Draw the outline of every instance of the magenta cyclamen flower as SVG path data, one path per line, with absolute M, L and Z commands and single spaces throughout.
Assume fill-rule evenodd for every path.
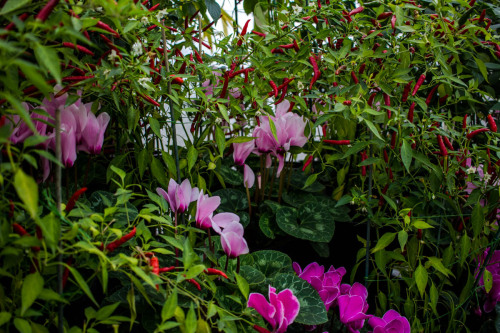
M 496 250 L 490 260 L 486 268 L 492 275 L 493 280 L 492 287 L 486 295 L 486 299 L 483 308 L 486 313 L 489 313 L 494 310 L 496 305 L 500 300 L 500 250 Z M 490 249 L 489 248 L 484 251 L 482 256 L 479 258 L 478 265 L 475 272 L 476 278 L 480 271 L 480 268 L 484 262 L 487 256 Z M 484 286 L 484 279 L 481 275 L 479 282 L 479 286 Z
M 239 143 L 233 143 L 233 147 L 234 151 L 233 153 L 233 157 L 235 164 L 242 166 L 243 165 L 250 154 L 255 148 L 255 140 L 251 140 L 251 141 Z
M 235 258 L 243 254 L 249 253 L 248 245 L 245 239 L 243 238 L 244 230 L 243 226 L 238 222 L 232 222 L 224 228 L 220 234 L 221 244 L 224 251 L 229 258 Z
M 300 304 L 297 298 L 290 289 L 286 289 L 277 294 L 275 288 L 269 286 L 269 303 L 266 299 L 264 295 L 257 293 L 250 293 L 247 306 L 253 308 L 267 321 L 271 324 L 274 333 L 279 333 L 286 332 L 288 326 L 293 323 L 299 312 L 300 308 Z
M 172 211 L 179 213 L 185 212 L 191 202 L 197 200 L 199 195 L 199 191 L 198 188 L 192 188 L 190 183 L 188 179 L 185 179 L 181 184 L 177 184 L 176 180 L 170 179 L 168 188 L 168 192 L 167 192 L 161 188 L 157 187 L 157 193 L 165 198 L 169 204 Z
M 255 143 L 259 153 L 269 153 L 278 158 L 279 163 L 277 171 L 277 176 L 279 176 L 284 166 L 284 160 L 286 152 L 293 146 L 301 147 L 306 143 L 308 139 L 304 134 L 306 122 L 302 117 L 292 112 L 288 112 L 290 101 L 284 101 L 277 106 L 276 111 L 276 117 L 261 116 L 260 119 L 261 124 L 254 129 L 253 136 L 256 137 Z M 272 132 L 269 118 L 272 120 L 276 129 L 277 141 Z
M 202 190 L 199 195 L 197 202 L 197 206 L 195 218 L 196 224 L 198 228 L 205 229 L 209 229 L 212 225 L 212 219 L 213 213 L 217 208 L 220 204 L 220 197 L 218 196 L 209 197 L 209 194 L 204 195 Z
M 368 293 L 365 287 L 359 283 L 355 282 L 352 286 L 345 284 L 341 286 L 341 291 L 342 295 L 338 297 L 339 313 L 341 322 L 346 325 L 350 332 L 358 332 L 363 327 L 365 319 L 370 318 L 370 316 L 365 314 L 368 309 L 367 297 Z
M 387 311 L 382 318 L 379 318 L 374 316 L 369 319 L 368 323 L 373 329 L 373 333 L 391 333 L 395 332 L 402 333 L 411 333 L 410 325 L 406 317 L 402 316 L 396 311 L 391 309 L 392 310 Z
M 298 263 L 294 262 L 293 267 L 298 276 L 304 280 L 308 281 L 318 292 L 325 305 L 327 312 L 331 306 L 336 304 L 336 300 L 340 294 L 341 281 L 346 272 L 344 266 L 336 270 L 332 265 L 327 272 L 324 272 L 324 267 L 315 262 L 312 263 L 305 267 L 303 272 Z
M 254 184 L 255 180 L 255 175 L 252 169 L 246 164 L 244 166 L 244 183 L 245 187 L 250 188 L 252 188 Z

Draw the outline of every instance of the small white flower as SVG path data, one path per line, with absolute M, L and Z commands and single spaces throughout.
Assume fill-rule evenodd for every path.
M 109 72 L 110 74 L 110 69 L 107 69 L 103 71 L 104 76 L 108 76 Z
M 304 89 L 304 86 L 302 82 L 300 81 L 298 81 L 297 84 L 297 89 L 302 90 Z
M 485 184 L 489 183 L 489 180 L 490 182 L 492 176 L 490 175 L 492 174 L 486 173 L 485 172 L 483 180 Z
M 363 213 L 367 213 L 367 208 L 366 207 L 362 207 L 361 210 Z
M 350 203 L 350 205 L 355 205 L 355 201 L 353 200 L 351 200 Z
M 163 17 L 167 15 L 167 10 L 165 9 L 163 9 L 159 11 L 158 12 L 156 15 L 157 21 L 160 21 Z
M 132 45 L 132 55 L 135 56 L 139 56 L 143 54 L 143 49 L 141 43 L 138 41 Z
M 281 13 L 284 15 L 288 15 L 289 13 L 290 12 L 286 10 L 282 10 Z
M 301 7 L 297 5 L 298 6 L 292 6 L 292 10 L 293 9 L 295 15 L 297 15 L 301 13 L 302 11 L 302 7 Z
M 215 123 L 217 124 L 221 124 L 222 123 L 222 119 L 218 117 L 215 119 Z
M 262 112 L 259 110 L 258 110 L 255 115 L 258 116 L 262 116 Z
M 141 21 L 141 22 L 144 26 L 149 24 L 149 20 L 148 17 L 144 16 L 143 16 L 140 21 Z
M 143 87 L 146 89 L 150 89 L 150 88 L 147 83 L 151 81 L 151 80 L 152 79 L 148 78 L 143 77 L 143 78 L 138 79 L 138 83 Z
M 432 194 L 432 200 L 436 200 L 434 199 L 436 198 L 434 194 Z
M 138 19 L 134 18 L 128 18 L 129 21 L 135 21 Z
M 118 59 L 119 59 L 119 57 L 116 51 L 117 50 L 112 49 L 109 55 L 108 56 L 108 60 L 109 62 L 113 62 Z
M 476 167 L 470 166 L 466 171 L 467 174 L 472 174 L 476 173 Z
M 103 10 L 103 7 L 97 7 L 96 6 L 95 11 L 100 12 L 104 11 Z

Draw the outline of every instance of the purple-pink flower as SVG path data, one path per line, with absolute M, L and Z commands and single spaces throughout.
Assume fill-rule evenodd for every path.
M 318 292 L 325 305 L 327 312 L 331 306 L 336 304 L 336 300 L 340 294 L 340 289 L 342 277 L 345 275 L 346 271 L 344 267 L 337 269 L 335 269 L 332 265 L 327 272 L 324 272 L 324 267 L 315 262 L 311 263 L 302 270 L 297 262 L 293 262 L 293 268 L 299 277 L 309 282 Z
M 229 258 L 235 258 L 243 254 L 249 253 L 248 245 L 245 239 L 243 238 L 244 230 L 243 226 L 238 222 L 232 222 L 224 228 L 220 234 L 221 244 L 224 251 Z
M 402 316 L 395 310 L 391 309 L 384 314 L 382 318 L 377 317 L 373 316 L 368 320 L 368 324 L 373 328 L 373 333 L 410 333 L 411 331 L 410 325 L 406 317 Z
M 269 285 L 269 303 L 263 294 L 255 293 L 250 293 L 247 306 L 255 309 L 265 320 L 269 322 L 272 327 L 272 332 L 277 333 L 281 333 L 286 332 L 288 326 L 293 323 L 299 312 L 300 308 L 300 304 L 297 298 L 290 289 L 286 289 L 277 294 L 276 293 L 276 289 Z
M 371 318 L 365 313 L 368 309 L 368 304 L 366 299 L 368 295 L 367 289 L 361 284 L 356 282 L 351 286 L 344 283 L 341 287 L 341 296 L 338 297 L 339 315 L 341 322 L 346 325 L 350 332 L 358 332 L 363 327 L 365 319 Z
M 486 268 L 492 275 L 492 286 L 488 293 L 486 293 L 486 299 L 483 308 L 486 313 L 489 313 L 494 310 L 496 305 L 500 300 L 500 250 L 496 250 L 492 256 Z M 490 249 L 489 248 L 484 251 L 482 255 L 478 261 L 478 265 L 475 272 L 476 278 L 480 271 L 480 268 L 483 264 L 488 254 Z M 484 278 L 482 274 L 480 277 L 479 284 L 480 286 L 484 286 Z
M 181 184 L 177 184 L 177 183 L 174 179 L 170 179 L 168 187 L 168 192 L 159 187 L 156 189 L 158 194 L 164 197 L 167 202 L 169 203 L 170 207 L 173 212 L 182 213 L 186 211 L 190 203 L 198 199 L 199 193 L 198 187 L 192 188 L 190 183 L 188 179 L 185 179 Z
M 213 213 L 217 208 L 220 204 L 220 197 L 218 196 L 209 197 L 208 194 L 203 195 L 203 190 L 201 190 L 197 201 L 197 206 L 195 218 L 196 224 L 198 228 L 205 229 L 209 229 L 212 225 L 212 219 Z
M 255 175 L 252 169 L 246 164 L 244 166 L 244 183 L 245 187 L 250 188 L 252 188 L 254 184 L 255 180 Z
M 256 139 L 257 152 L 271 154 L 278 158 L 279 163 L 277 170 L 277 176 L 279 176 L 284 166 L 284 160 L 286 152 L 293 146 L 301 147 L 306 143 L 308 139 L 304 134 L 306 122 L 302 117 L 292 112 L 288 112 L 290 102 L 285 100 L 276 107 L 276 116 L 260 116 L 260 125 L 255 128 L 253 135 Z M 271 119 L 276 129 L 276 139 L 274 136 L 271 127 L 269 118 Z
M 233 157 L 235 164 L 241 166 L 243 165 L 250 154 L 255 148 L 255 139 L 250 141 L 239 143 L 233 143 Z

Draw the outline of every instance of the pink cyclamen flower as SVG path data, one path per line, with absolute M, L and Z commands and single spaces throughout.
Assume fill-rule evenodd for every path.
M 366 300 L 368 293 L 365 287 L 359 283 L 355 282 L 352 286 L 345 284 L 341 286 L 341 291 L 342 295 L 338 297 L 339 315 L 341 322 L 346 325 L 350 332 L 358 332 L 363 327 L 365 319 L 370 318 L 370 315 L 366 315 L 366 311 L 368 310 L 368 304 Z
M 223 229 L 227 227 L 234 222 L 235 222 L 239 223 L 240 219 L 238 215 L 237 215 L 233 213 L 224 212 L 226 213 L 221 213 L 217 214 L 212 217 L 212 226 L 216 233 L 221 234 Z
M 373 328 L 373 333 L 391 333 L 395 332 L 402 333 L 410 333 L 411 331 L 410 325 L 406 317 L 402 316 L 395 310 L 391 309 L 384 314 L 382 318 L 377 317 L 373 316 L 368 320 L 368 324 Z
M 167 192 L 161 188 L 157 187 L 157 193 L 165 198 L 169 204 L 172 211 L 179 213 L 182 213 L 186 211 L 190 203 L 198 199 L 199 193 L 198 187 L 192 188 L 190 183 L 188 179 L 185 179 L 181 184 L 177 184 L 176 180 L 170 179 Z
M 248 245 L 246 241 L 243 237 L 244 229 L 240 222 L 232 222 L 224 228 L 220 234 L 221 244 L 224 251 L 229 258 L 235 258 L 243 254 L 249 253 Z
M 110 120 L 110 116 L 105 112 L 101 113 L 97 117 L 89 110 L 87 122 L 84 128 L 81 133 L 82 145 L 78 148 L 91 154 L 99 154 L 101 151 L 104 139 L 104 134 L 106 130 L 108 124 Z
M 494 310 L 496 305 L 500 300 L 500 250 L 496 250 L 490 260 L 486 268 L 492 275 L 492 286 L 488 293 L 486 293 L 486 299 L 483 308 L 486 313 L 490 313 Z M 487 248 L 480 257 L 478 261 L 478 265 L 475 271 L 476 278 L 480 271 L 480 268 L 483 264 L 487 256 L 490 249 Z M 479 281 L 479 285 L 484 287 L 484 278 L 482 274 Z
M 252 169 L 246 164 L 244 166 L 244 184 L 246 188 L 252 188 L 255 182 L 255 175 Z
M 335 302 L 340 294 L 341 281 L 346 272 L 344 266 L 336 270 L 332 265 L 327 272 L 324 272 L 324 267 L 315 262 L 311 263 L 302 270 L 298 263 L 294 262 L 293 267 L 298 276 L 304 280 L 308 281 L 318 292 L 325 305 L 327 312 L 331 306 L 337 304 Z
M 197 206 L 195 218 L 196 224 L 198 228 L 205 229 L 209 229 L 212 225 L 212 219 L 213 213 L 217 208 L 220 204 L 220 197 L 218 196 L 209 197 L 209 194 L 204 195 L 201 189 L 197 202 Z
M 233 147 L 234 151 L 233 154 L 233 158 L 236 165 L 242 166 L 243 165 L 250 154 L 255 148 L 255 140 L 251 140 L 251 141 L 239 143 L 233 143 Z
M 265 320 L 269 322 L 272 327 L 272 333 L 281 333 L 286 332 L 288 326 L 293 323 L 299 312 L 300 308 L 300 304 L 297 298 L 290 289 L 285 289 L 276 295 L 276 289 L 269 285 L 269 303 L 263 294 L 255 293 L 250 293 L 247 306 L 255 309 Z
M 302 117 L 292 112 L 288 112 L 290 101 L 285 101 L 277 105 L 276 112 L 276 116 L 260 116 L 260 125 L 255 128 L 252 136 L 256 137 L 255 143 L 259 153 L 269 153 L 278 158 L 279 162 L 277 172 L 277 176 L 279 176 L 284 166 L 284 160 L 286 152 L 293 146 L 302 147 L 308 140 L 304 133 L 306 122 Z M 273 122 L 276 129 L 276 139 L 271 130 L 270 120 Z

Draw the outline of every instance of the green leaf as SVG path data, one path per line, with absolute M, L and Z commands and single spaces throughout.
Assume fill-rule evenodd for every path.
M 76 281 L 79 286 L 90 299 L 96 306 L 100 306 L 99 305 L 96 300 L 95 300 L 89 287 L 85 280 L 78 271 L 69 265 L 68 264 L 64 264 L 67 269 L 71 272 Z
M 3 6 L 2 10 L 0 11 L 0 15 L 5 15 L 10 13 L 16 10 L 24 7 L 31 2 L 29 1 L 31 0 L 8 0 Z
M 150 126 L 150 127 L 153 132 L 158 138 L 162 139 L 161 133 L 161 129 L 160 124 L 157 119 L 153 118 L 154 117 L 149 117 L 148 119 Z
M 292 271 L 292 263 L 291 259 L 287 255 L 283 253 L 278 251 L 267 250 L 263 250 L 252 253 L 252 257 L 254 258 L 254 263 L 255 268 L 264 274 L 268 278 L 272 277 L 279 273 L 284 273 Z
M 421 229 L 425 229 L 434 228 L 433 226 L 421 220 L 413 220 L 411 224 L 414 228 Z
M 61 84 L 61 69 L 59 63 L 59 58 L 57 52 L 52 48 L 44 46 L 36 42 L 34 49 L 35 55 L 38 62 L 45 70 L 51 74 L 54 79 L 58 82 L 56 83 Z
M 14 186 L 18 195 L 23 202 L 26 209 L 29 213 L 31 217 L 35 219 L 38 214 L 38 186 L 34 179 L 30 176 L 26 175 L 21 169 L 18 169 L 14 177 Z
M 430 305 L 435 314 L 437 315 L 436 308 L 439 296 L 438 291 L 434 284 L 434 283 L 431 284 L 430 293 Z
M 23 145 L 26 148 L 38 145 L 48 140 L 49 138 L 49 137 L 38 135 L 32 135 L 30 136 L 24 140 Z
M 174 316 L 175 310 L 177 306 L 178 301 L 177 290 L 175 287 L 172 292 L 168 298 L 167 299 L 163 306 L 161 313 L 162 322 L 164 322 Z
M 23 281 L 21 292 L 21 317 L 26 312 L 36 299 L 43 290 L 44 280 L 42 276 L 37 272 L 29 275 Z
M 271 220 L 272 216 L 269 212 L 265 212 L 260 216 L 259 221 L 259 227 L 263 234 L 267 237 L 274 240 L 275 236 L 273 231 L 271 228 Z
M 277 130 L 271 116 L 268 116 L 269 123 L 271 131 L 276 142 L 279 142 L 277 135 Z
M 372 133 L 378 138 L 382 140 L 384 140 L 383 139 L 380 134 L 376 126 L 369 120 L 365 118 L 363 118 L 364 122 L 365 122 Z
M 218 105 L 219 111 L 220 111 L 222 116 L 227 123 L 230 124 L 229 118 L 226 106 L 223 104 L 221 103 L 216 104 Z
M 295 274 L 279 274 L 272 280 L 272 285 L 276 290 L 277 293 L 285 289 L 290 289 L 297 298 L 300 304 L 300 310 L 295 320 L 295 322 L 306 325 L 317 325 L 325 323 L 328 319 L 325 306 L 318 293 L 308 282 L 300 278 Z
M 471 249 L 471 241 L 468 235 L 466 234 L 464 234 L 461 239 L 460 242 L 460 264 L 462 267 L 468 257 L 470 249 Z
M 479 69 L 486 82 L 490 82 L 488 80 L 488 73 L 486 67 L 484 63 L 481 59 L 474 57 L 474 58 Z
M 0 326 L 1 326 L 9 322 L 12 316 L 13 315 L 9 312 L 0 312 Z
M 240 271 L 241 277 L 245 279 L 245 281 L 251 285 L 259 285 L 265 282 L 266 277 L 265 276 L 262 272 L 252 266 L 246 265 L 242 265 Z
M 218 126 L 216 126 L 215 133 L 215 139 L 219 150 L 220 156 L 223 156 L 224 151 L 225 147 L 225 136 L 223 130 Z
M 429 257 L 428 260 L 429 264 L 433 267 L 438 271 L 442 273 L 447 277 L 450 275 L 454 276 L 452 272 L 443 265 L 442 259 L 435 257 Z
M 113 165 L 110 165 L 110 167 L 111 171 L 112 171 L 119 176 L 122 182 L 123 182 L 126 176 L 126 172 L 123 170 Z
M 417 286 L 420 293 L 420 296 L 423 297 L 426 287 L 428 280 L 428 275 L 427 271 L 423 265 L 419 263 L 419 265 L 415 271 L 415 275 L 414 275 Z
M 185 328 L 185 332 L 188 333 L 194 333 L 196 332 L 197 324 L 197 319 L 193 304 L 192 302 L 190 308 L 188 311 L 185 322 L 184 321 Z
M 401 149 L 401 157 L 404 165 L 407 171 L 409 172 L 412 159 L 412 151 L 411 146 L 406 139 L 403 139 L 403 143 Z
M 153 176 L 159 183 L 162 187 L 167 188 L 168 186 L 168 181 L 165 169 L 162 163 L 158 158 L 152 157 L 151 166 L 151 171 Z
M 210 15 L 215 23 L 216 25 L 221 15 L 221 8 L 219 4 L 214 0 L 205 0 L 205 4 Z
M 16 60 L 14 63 L 19 66 L 21 70 L 32 83 L 45 95 L 49 94 L 54 89 L 49 85 L 47 84 L 46 80 L 40 72 L 38 68 L 32 64 L 21 60 Z
M 408 239 L 408 233 L 404 230 L 402 230 L 398 232 L 398 239 L 401 249 L 401 251 L 403 251 Z
M 219 196 L 221 200 L 218 210 L 220 212 L 231 212 L 236 213 L 237 211 L 244 210 L 248 209 L 248 201 L 245 192 L 234 189 L 222 189 L 212 193 L 212 196 Z
M 380 250 L 384 249 L 395 239 L 396 235 L 396 233 L 386 233 L 380 237 L 376 245 L 371 251 L 371 253 L 374 253 Z
M 28 321 L 24 319 L 20 318 L 15 318 L 14 321 L 14 325 L 19 332 L 24 333 L 32 333 L 32 330 L 30 325 Z
M 194 146 L 192 144 L 188 149 L 187 157 L 188 167 L 188 172 L 190 172 L 197 160 L 198 156 L 198 152 Z
M 284 206 L 279 208 L 276 213 L 276 222 L 281 229 L 288 234 L 301 239 L 318 242 L 329 242 L 333 236 L 335 228 L 335 223 L 329 211 L 318 202 L 306 202 L 297 210 L 293 208 Z
M 318 175 L 317 173 L 315 174 L 311 174 L 307 179 L 305 183 L 303 188 L 307 188 L 308 187 L 316 181 Z
M 164 151 L 162 153 L 162 158 L 165 163 L 166 164 L 168 169 L 172 174 L 174 179 L 178 178 L 177 177 L 177 169 L 175 160 L 173 156 Z
M 249 292 L 249 285 L 247 281 L 247 280 L 237 273 L 235 271 L 234 275 L 235 274 L 237 285 L 240 291 L 245 298 L 247 300 L 248 300 Z
M 142 178 L 147 167 L 149 160 L 149 153 L 147 149 L 142 149 L 138 156 L 138 163 L 140 178 Z
M 473 236 L 476 237 L 480 235 L 483 229 L 484 224 L 485 220 L 483 209 L 479 202 L 475 205 L 475 206 L 472 212 L 471 221 L 473 233 Z
M 483 274 L 483 278 L 485 290 L 486 293 L 488 293 L 491 291 L 493 284 L 493 277 L 491 272 L 486 269 L 485 269 Z
M 260 0 L 244 0 L 243 3 L 243 7 L 245 11 L 246 14 L 249 14 L 253 12 L 254 10 L 254 8 L 259 1 Z
M 185 274 L 185 279 L 191 279 L 196 277 L 207 268 L 203 265 L 196 265 L 191 267 L 190 267 L 188 271 Z
M 41 221 L 37 222 L 37 224 L 40 228 L 42 230 L 43 238 L 48 247 L 55 253 L 59 242 L 60 234 L 61 222 L 52 213 L 45 216 Z

